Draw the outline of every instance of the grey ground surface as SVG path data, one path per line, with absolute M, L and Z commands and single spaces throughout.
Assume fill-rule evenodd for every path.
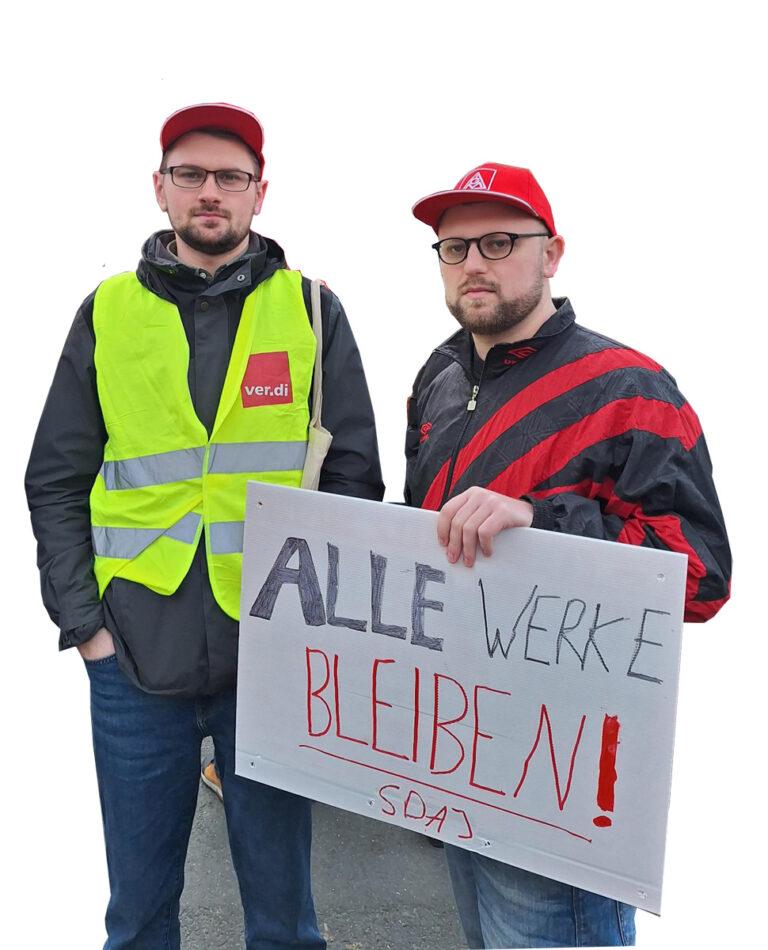
M 431 846 L 426 838 L 400 828 L 318 804 L 314 805 L 313 872 L 314 895 L 321 930 L 332 950 L 453 950 L 464 945 L 454 909 L 443 852 Z M 237 887 L 231 864 L 222 807 L 212 792 L 201 786 L 186 868 L 186 883 L 182 904 L 183 950 L 243 950 L 242 915 Z

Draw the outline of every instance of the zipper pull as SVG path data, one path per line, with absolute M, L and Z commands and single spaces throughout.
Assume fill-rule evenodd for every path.
M 477 403 L 476 399 L 479 389 L 479 385 L 474 385 L 472 392 L 471 397 L 467 405 L 467 411 L 475 411 Z

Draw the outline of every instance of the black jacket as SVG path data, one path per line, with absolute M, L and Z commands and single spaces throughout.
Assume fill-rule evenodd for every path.
M 150 692 L 189 696 L 211 694 L 234 684 L 238 625 L 219 608 L 211 592 L 202 541 L 186 578 L 173 596 L 163 597 L 138 584 L 115 578 L 100 601 L 92 568 L 89 493 L 102 462 L 106 433 L 97 394 L 94 362 L 93 293 L 79 309 L 66 342 L 36 434 L 26 477 L 26 490 L 37 542 L 43 599 L 50 616 L 60 629 L 60 649 L 80 644 L 105 625 L 113 635 L 121 667 L 136 684 Z M 218 271 L 214 277 L 179 263 L 167 248 L 174 235 L 169 231 L 153 235 L 144 245 L 137 275 L 143 286 L 178 306 L 190 349 L 188 380 L 194 408 L 210 435 L 244 300 L 256 285 L 286 265 L 280 246 L 253 233 L 247 254 Z M 323 287 L 321 294 L 323 325 L 323 423 L 335 436 L 321 474 L 320 491 L 379 500 L 383 493 L 373 413 L 358 350 L 342 306 L 334 294 Z M 309 315 L 309 280 L 302 284 Z
M 447 499 L 477 484 L 512 497 L 526 497 L 534 506 L 533 527 L 677 551 L 689 555 L 685 620 L 702 621 L 711 617 L 728 598 L 731 558 L 722 514 L 712 479 L 710 460 L 699 422 L 670 375 L 650 358 L 576 324 L 571 304 L 563 298 L 554 314 L 531 340 L 491 348 L 483 364 L 477 357 L 470 334 L 461 330 L 435 350 L 416 378 L 408 410 L 406 503 L 438 511 Z M 474 391 L 476 407 L 469 408 Z

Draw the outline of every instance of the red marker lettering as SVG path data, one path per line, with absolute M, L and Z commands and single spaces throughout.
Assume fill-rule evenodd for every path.
M 576 756 L 585 725 L 586 715 L 582 716 L 577 735 L 571 754 L 567 780 L 564 794 L 561 790 L 558 767 L 555 755 L 551 723 L 546 705 L 542 703 L 537 734 L 532 748 L 524 764 L 522 775 L 513 795 L 517 797 L 526 779 L 529 763 L 536 751 L 541 737 L 543 727 L 546 723 L 550 755 L 557 798 L 560 811 L 564 809 L 570 790 Z
M 397 661 L 393 659 L 377 659 L 374 660 L 372 671 L 372 691 L 371 695 L 372 715 L 372 739 L 371 748 L 376 751 L 398 758 L 407 760 L 409 756 L 382 748 L 377 744 L 378 728 L 378 720 L 377 707 L 382 706 L 386 708 L 392 708 L 392 704 L 382 700 L 378 699 L 378 666 L 381 664 L 393 664 Z
M 394 784 L 381 786 L 378 793 L 381 799 L 385 802 L 388 807 L 382 806 L 382 813 L 389 816 L 394 816 L 396 813 L 396 809 L 393 803 L 388 799 L 384 793 L 385 790 L 392 789 L 399 792 L 399 786 Z
M 412 760 L 415 764 L 418 760 L 419 717 L 420 711 L 419 707 L 420 691 L 420 668 L 414 667 L 414 702 L 413 723 Z
M 327 687 L 330 679 L 330 666 L 328 658 L 324 651 L 307 647 L 306 652 L 307 682 L 307 727 L 309 736 L 323 736 L 329 731 L 332 720 L 331 710 L 328 704 L 320 695 Z M 321 686 L 314 690 L 312 688 L 313 684 L 312 663 L 311 658 L 312 654 L 321 656 L 325 667 L 324 680 Z M 313 700 L 320 702 L 324 706 L 327 717 L 327 723 L 323 729 L 315 730 L 313 724 Z
M 484 785 L 475 781 L 477 758 L 477 750 L 478 738 L 482 738 L 492 740 L 493 736 L 480 730 L 479 725 L 478 692 L 482 690 L 503 695 L 511 695 L 510 691 L 504 691 L 481 685 L 475 685 L 473 697 L 474 701 L 474 723 L 471 762 L 469 784 L 477 788 L 505 796 L 507 793 L 499 789 Z
M 465 756 L 463 744 L 455 734 L 446 727 L 461 721 L 465 716 L 468 710 L 468 699 L 462 684 L 448 675 L 434 673 L 434 714 L 430 763 L 430 771 L 434 774 L 448 774 L 456 771 L 464 760 Z M 443 720 L 439 720 L 440 680 L 446 680 L 452 682 L 460 690 L 463 701 L 463 710 L 458 716 Z M 438 730 L 443 731 L 449 735 L 459 747 L 459 759 L 448 769 L 436 769 L 437 745 Z
M 466 812 L 461 809 L 453 808 L 451 810 L 456 813 L 461 815 L 463 817 L 466 827 L 467 833 L 456 836 L 461 840 L 467 840 L 473 837 L 472 829 Z
M 614 792 L 617 775 L 615 767 L 620 727 L 619 717 L 605 715 L 603 723 L 597 797 L 597 805 L 604 811 L 613 811 L 615 802 Z M 599 815 L 593 819 L 593 824 L 598 827 L 611 827 L 612 819 L 606 815 Z
M 405 800 L 403 810 L 404 817 L 409 819 L 420 820 L 426 816 L 426 803 L 420 794 L 411 788 Z M 418 799 L 421 809 L 420 813 L 416 814 L 409 812 L 409 806 L 412 800 L 413 799 Z
M 333 667 L 334 693 L 334 699 L 336 719 L 336 735 L 340 738 L 367 746 L 368 744 L 365 740 L 346 735 L 341 732 L 341 716 L 340 707 L 338 666 L 339 660 L 339 656 L 334 654 Z

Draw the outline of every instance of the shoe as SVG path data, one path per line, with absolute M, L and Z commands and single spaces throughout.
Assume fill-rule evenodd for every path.
M 430 836 L 425 836 L 431 846 L 438 849 L 441 849 L 445 846 L 442 840 L 434 838 Z
M 215 759 L 211 759 L 201 770 L 201 778 L 204 784 L 216 794 L 220 800 L 223 800 L 223 792 L 220 778 L 216 768 Z

